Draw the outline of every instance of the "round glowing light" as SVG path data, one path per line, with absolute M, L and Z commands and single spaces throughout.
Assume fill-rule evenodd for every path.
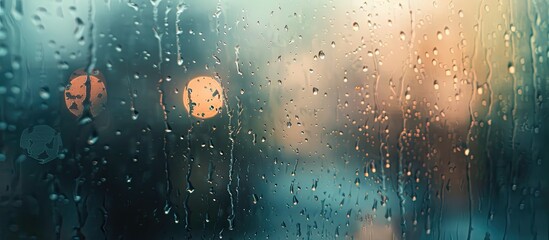
M 222 88 L 219 82 L 211 77 L 205 76 L 199 76 L 189 81 L 183 92 L 183 101 L 185 109 L 193 116 L 202 119 L 207 119 L 216 116 L 221 110 L 223 103 Z
M 72 114 L 78 117 L 81 117 L 84 109 L 84 102 L 86 98 L 87 90 L 87 86 L 86 82 L 88 77 L 84 70 L 78 70 L 73 73 L 69 85 L 65 89 L 64 94 L 66 107 Z M 89 87 L 90 85 L 89 94 L 90 92 L 89 101 L 90 105 L 89 108 L 92 116 L 97 116 L 105 107 L 107 100 L 107 94 L 103 78 L 99 71 L 95 71 L 89 75 Z

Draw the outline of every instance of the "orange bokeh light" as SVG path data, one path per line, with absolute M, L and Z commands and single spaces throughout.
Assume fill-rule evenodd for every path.
M 183 92 L 183 101 L 185 109 L 193 116 L 202 119 L 207 119 L 216 116 L 221 110 L 223 102 L 222 88 L 219 82 L 211 77 L 205 76 L 199 76 L 189 81 Z
M 85 72 L 81 71 L 77 71 L 72 75 L 69 85 L 65 89 L 64 94 L 66 107 L 72 114 L 78 117 L 81 117 L 84 109 L 84 101 L 86 97 L 86 86 L 87 76 Z M 89 99 L 90 103 L 90 112 L 92 116 L 97 116 L 104 108 L 107 101 L 107 94 L 105 85 L 98 71 L 97 74 L 89 75 L 90 84 L 90 95 Z

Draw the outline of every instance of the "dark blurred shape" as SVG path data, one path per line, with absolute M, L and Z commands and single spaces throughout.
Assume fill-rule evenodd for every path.
M 39 163 L 44 164 L 53 160 L 57 158 L 60 151 L 62 147 L 62 141 L 60 135 L 57 131 L 46 125 L 38 125 L 25 129 L 22 133 L 20 141 L 20 147 L 27 151 L 28 156 L 39 161 Z

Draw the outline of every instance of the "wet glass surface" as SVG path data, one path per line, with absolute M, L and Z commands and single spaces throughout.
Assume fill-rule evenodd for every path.
M 0 0 L 0 239 L 426 239 L 549 239 L 549 157 L 544 145 L 549 143 L 547 96 L 549 79 L 549 3 L 545 0 L 323 1 L 99 0 Z

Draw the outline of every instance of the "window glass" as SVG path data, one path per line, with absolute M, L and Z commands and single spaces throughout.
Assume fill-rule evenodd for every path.
M 376 0 L 366 1 L 126 0 L 0 0 L 0 239 L 475 239 L 549 239 L 548 155 L 544 148 L 549 139 L 547 98 L 549 78 L 549 3 L 545 0 L 444 0 L 416 1 Z

